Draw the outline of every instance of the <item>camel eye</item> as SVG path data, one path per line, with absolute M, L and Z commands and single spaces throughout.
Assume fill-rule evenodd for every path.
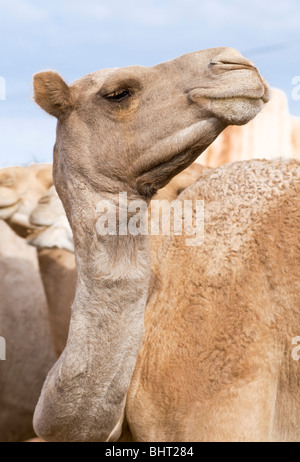
M 47 204 L 51 203 L 50 202 L 50 198 L 49 196 L 45 196 L 41 198 L 38 202 L 38 204 L 42 205 Z
M 121 91 L 116 91 L 107 95 L 106 96 L 107 99 L 116 101 L 120 101 L 126 98 L 131 96 L 131 94 L 129 90 L 123 90 Z

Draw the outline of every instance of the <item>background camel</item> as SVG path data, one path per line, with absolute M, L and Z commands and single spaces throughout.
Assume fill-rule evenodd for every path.
M 45 194 L 52 183 L 52 165 L 32 165 L 28 167 L 7 168 L 0 171 L 0 215 L 7 223 L 0 219 L 1 236 L 0 245 L 0 271 L 1 289 L 0 312 L 0 335 L 6 339 L 7 349 L 7 361 L 0 361 L 0 438 L 1 442 L 14 441 L 21 441 L 34 436 L 32 420 L 35 407 L 45 378 L 61 351 L 54 341 L 52 329 L 54 314 L 49 308 L 50 285 L 44 285 L 41 277 L 49 273 L 47 281 L 53 281 L 53 269 L 59 270 L 60 279 L 55 278 L 55 284 L 53 289 L 61 291 L 59 301 L 66 300 L 67 294 L 71 289 L 70 272 L 65 276 L 64 272 L 75 267 L 74 254 L 66 251 L 66 255 L 56 255 L 55 263 L 52 262 L 54 252 L 59 253 L 59 249 L 53 249 L 51 255 L 47 255 L 47 250 L 41 251 L 39 255 L 34 247 L 30 246 L 26 240 L 16 235 L 24 236 L 38 229 L 38 213 L 46 224 L 54 220 L 52 233 L 48 231 L 47 240 L 53 245 L 59 245 L 58 233 L 63 244 L 73 246 L 70 228 L 64 215 L 63 208 L 59 209 L 60 201 L 53 199 L 50 190 L 50 195 L 54 203 L 52 208 L 47 208 L 48 218 L 42 211 L 43 203 L 36 209 L 40 197 Z M 64 335 L 66 340 L 69 318 L 62 322 L 57 322 L 56 329 L 58 338 Z M 65 319 L 66 310 L 59 312 L 59 305 L 54 312 L 59 317 Z M 62 325 L 66 332 L 59 332 Z M 46 267 L 46 261 L 53 264 Z M 46 299 L 44 287 L 48 290 Z M 34 208 L 36 213 L 32 214 Z
M 7 361 L 0 361 L 0 441 L 21 441 L 34 435 L 32 421 L 34 409 L 44 380 L 57 357 L 54 352 L 49 326 L 48 315 L 48 308 L 40 273 L 37 251 L 32 247 L 28 246 L 27 242 L 16 234 L 25 237 L 35 226 L 30 223 L 29 217 L 41 196 L 45 194 L 53 182 L 52 175 L 52 165 L 41 165 L 25 167 L 11 167 L 0 170 L 0 226 L 1 230 L 0 251 L 0 271 L 1 289 L 0 312 L 0 334 L 6 339 L 7 349 Z
M 30 244 L 38 248 L 38 255 L 40 272 L 44 287 L 48 305 L 49 320 L 55 353 L 59 357 L 65 347 L 67 339 L 71 314 L 71 307 L 74 300 L 76 283 L 75 259 L 72 232 L 68 222 L 61 202 L 53 185 L 46 195 L 41 198 L 37 206 L 32 212 L 29 219 L 30 223 L 36 228 L 34 234 L 29 236 L 28 241 Z
M 27 167 L 11 167 L 0 170 L 0 219 L 7 220 L 12 228 L 21 236 L 26 236 L 28 228 L 31 228 L 28 218 L 41 196 L 45 194 L 49 188 L 53 184 L 52 171 L 52 165 L 44 164 L 34 164 Z
M 40 276 L 36 250 L 28 245 L 25 240 L 17 236 L 14 232 L 4 221 L 0 220 L 0 273 L 1 289 L 0 312 L 0 335 L 5 338 L 7 347 L 6 356 L 6 361 L 0 361 L 0 441 L 21 441 L 34 435 L 32 423 L 33 412 L 43 383 L 56 358 L 54 354 L 50 336 L 46 300 L 42 283 Z
M 143 335 L 144 313 L 151 277 L 147 237 L 141 236 L 99 236 L 95 229 L 95 211 L 100 199 L 118 201 L 118 192 L 125 190 L 131 200 L 141 196 L 148 201 L 178 173 L 192 163 L 200 151 L 204 150 L 228 124 L 245 124 L 258 113 L 269 98 L 269 90 L 254 66 L 233 49 L 214 49 L 190 54 L 149 69 L 137 67 L 93 73 L 68 87 L 57 74 L 50 72 L 38 74 L 35 78 L 35 99 L 41 107 L 59 119 L 54 157 L 54 174 L 55 184 L 66 211 L 74 236 L 78 278 L 67 346 L 46 380 L 35 414 L 35 427 L 39 435 L 50 441 L 70 440 L 99 441 L 116 439 L 121 435 L 125 402 Z M 130 399 L 126 412 L 134 439 L 153 438 L 152 430 L 146 436 L 140 419 L 136 426 L 132 419 Z M 156 425 L 156 438 L 163 438 L 175 416 L 170 414 L 170 421 L 162 414 Z M 189 427 L 181 418 L 182 426 L 175 425 L 177 436 L 183 439 L 189 438 Z M 167 399 L 186 403 L 186 398 L 178 388 Z M 161 400 L 156 398 L 155 402 L 147 402 L 147 412 Z M 169 330 L 167 342 L 176 343 L 176 338 Z M 144 389 L 145 399 L 148 395 L 147 384 L 138 382 Z M 201 386 L 201 381 L 191 382 L 196 388 Z

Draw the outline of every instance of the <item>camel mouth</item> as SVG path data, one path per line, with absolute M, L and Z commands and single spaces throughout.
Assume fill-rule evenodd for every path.
M 34 225 L 29 228 L 30 232 L 30 233 L 27 238 L 27 240 L 30 244 L 32 242 L 38 237 L 42 234 L 49 228 L 48 226 Z
M 214 78 L 215 88 L 210 87 L 194 89 L 195 95 L 214 100 L 236 99 L 241 98 L 250 100 L 260 100 L 265 104 L 269 102 L 271 95 L 270 87 L 264 78 L 260 74 L 254 63 L 240 55 L 232 54 L 227 52 L 221 53 L 211 60 L 209 66 L 214 76 L 220 79 L 221 88 Z M 224 85 L 228 80 L 228 84 Z
M 251 89 L 246 89 L 246 91 L 224 91 L 220 93 L 214 89 L 210 89 L 210 91 L 206 88 L 197 87 L 190 91 L 189 97 L 192 101 L 196 102 L 203 99 L 219 102 L 224 101 L 246 100 L 255 102 L 260 102 L 264 105 L 270 101 L 272 92 L 270 87 L 264 79 L 260 78 L 261 80 L 260 85 L 256 88 Z
M 22 202 L 22 199 L 20 199 L 14 203 L 8 204 L 0 204 L 0 219 L 4 219 L 5 220 L 11 217 L 19 208 Z
M 10 219 L 10 221 L 12 224 L 25 229 L 31 229 L 32 227 L 30 223 L 29 222 L 28 217 L 27 215 L 23 213 L 19 213 L 16 211 L 12 216 Z
M 18 205 L 22 202 L 22 199 L 20 199 L 15 202 L 11 203 L 2 203 L 2 205 L 0 201 L 0 210 L 5 210 L 11 208 L 13 208 Z

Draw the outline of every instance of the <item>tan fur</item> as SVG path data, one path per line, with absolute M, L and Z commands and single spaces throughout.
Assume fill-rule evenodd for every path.
M 148 201 L 177 174 L 192 163 L 195 159 L 221 132 L 228 124 L 243 124 L 252 119 L 269 99 L 269 89 L 255 67 L 235 50 L 222 48 L 192 53 L 148 69 L 138 67 L 94 73 L 74 83 L 71 87 L 75 103 L 71 112 L 65 117 L 58 116 L 57 141 L 54 153 L 54 174 L 55 184 L 73 230 L 78 277 L 67 345 L 58 361 L 47 377 L 35 412 L 34 425 L 38 435 L 48 441 L 105 441 L 109 438 L 116 439 L 121 435 L 125 406 L 128 390 L 143 388 L 145 420 L 149 425 L 148 413 L 155 415 L 156 403 L 160 403 L 162 410 L 155 428 L 149 427 L 147 435 L 140 414 L 136 422 L 129 407 L 135 405 L 130 390 L 126 415 L 134 439 L 141 440 L 156 438 L 182 439 L 201 438 L 196 432 L 197 416 L 192 415 L 179 426 L 174 414 L 170 413 L 177 434 L 170 428 L 170 422 L 164 413 L 166 402 L 171 408 L 174 398 L 180 411 L 182 406 L 192 413 L 196 409 L 194 402 L 188 401 L 188 392 L 177 386 L 188 377 L 190 386 L 196 387 L 199 381 L 198 362 L 185 371 L 180 352 L 181 342 L 167 329 L 166 345 L 161 344 L 160 358 L 152 357 L 151 361 L 163 360 L 165 372 L 175 364 L 180 375 L 174 382 L 174 393 L 168 394 L 166 401 L 162 401 L 165 373 L 155 400 L 147 399 L 156 380 L 155 375 L 150 383 L 141 381 L 132 386 L 132 376 L 143 337 L 144 313 L 150 286 L 158 287 L 150 271 L 148 238 L 141 236 L 101 236 L 96 234 L 95 226 L 97 205 L 100 199 L 111 199 L 117 203 L 119 191 L 126 191 L 130 200 L 142 197 Z M 193 288 L 191 276 L 193 261 L 200 250 L 176 249 L 172 241 L 170 252 L 176 260 L 176 252 L 189 255 L 190 260 L 185 269 L 188 276 L 187 294 L 182 286 L 171 287 L 172 295 L 169 300 L 182 293 L 190 302 Z M 119 90 L 128 90 L 128 98 L 115 104 L 105 96 Z M 177 353 L 166 362 L 163 351 L 174 346 Z M 257 425 L 250 428 L 251 439 L 261 433 L 259 418 Z M 163 280 L 159 293 L 162 297 L 169 294 L 165 286 L 167 278 Z M 157 315 L 148 333 L 161 323 Z M 172 271 L 174 285 L 179 268 L 175 266 Z M 193 318 L 190 329 L 194 339 L 193 330 L 196 326 Z M 48 82 L 52 75 L 46 74 L 41 78 Z M 157 253 L 158 261 L 166 244 Z M 231 433 L 230 422 L 224 432 Z M 164 301 L 158 312 L 167 308 Z M 195 304 L 200 300 L 195 290 Z M 210 433 L 211 439 L 217 439 L 217 435 Z M 216 242 L 210 250 L 216 252 Z M 150 298 L 154 304 L 155 293 Z M 262 409 L 258 401 L 257 410 Z M 172 308 L 177 311 L 181 305 Z M 216 283 L 216 275 L 211 280 Z
M 291 357 L 292 339 L 297 335 L 299 323 L 299 256 L 300 165 L 295 162 L 250 161 L 228 165 L 205 173 L 197 182 L 179 197 L 183 199 L 205 199 L 205 238 L 203 246 L 196 249 L 185 247 L 185 236 L 152 240 L 152 245 L 158 257 L 154 267 L 155 281 L 150 294 L 146 312 L 146 332 L 127 400 L 127 417 L 134 441 L 299 441 L 300 408 L 297 397 L 299 393 L 299 365 Z
M 194 163 L 182 172 L 175 176 L 164 188 L 160 189 L 157 193 L 153 198 L 153 200 L 167 200 L 171 202 L 179 196 L 183 191 L 197 180 L 203 173 L 207 168 L 207 167 L 201 165 L 196 163 Z

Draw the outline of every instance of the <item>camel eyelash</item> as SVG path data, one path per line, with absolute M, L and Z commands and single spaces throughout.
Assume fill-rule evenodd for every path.
M 131 92 L 128 90 L 122 90 L 120 91 L 115 91 L 106 95 L 105 94 L 105 98 L 110 100 L 117 101 L 121 101 L 131 96 Z

